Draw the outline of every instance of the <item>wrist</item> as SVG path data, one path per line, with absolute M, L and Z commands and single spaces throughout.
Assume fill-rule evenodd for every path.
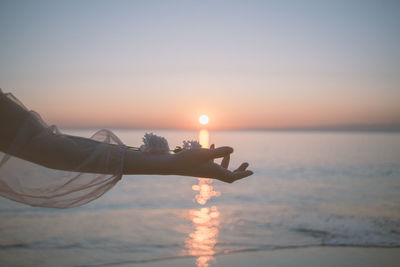
M 174 154 L 155 154 L 137 151 L 132 150 L 128 150 L 126 154 L 124 168 L 124 174 L 160 174 L 164 175 L 169 174 L 174 174 Z
M 159 174 L 168 175 L 175 174 L 176 169 L 175 166 L 175 155 L 173 154 L 163 154 L 159 155 L 151 155 L 155 158 L 153 158 L 154 165 L 152 166 L 156 167 L 156 171 L 152 174 Z

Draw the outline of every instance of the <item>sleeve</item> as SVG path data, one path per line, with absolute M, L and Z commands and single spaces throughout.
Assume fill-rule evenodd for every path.
M 101 130 L 94 134 L 90 139 L 63 134 L 54 126 L 48 126 L 35 111 L 30 111 L 11 94 L 5 94 L 0 91 L 0 195 L 8 199 L 34 206 L 57 208 L 67 208 L 80 206 L 96 199 L 112 188 L 121 179 L 126 147 L 115 134 L 107 130 Z

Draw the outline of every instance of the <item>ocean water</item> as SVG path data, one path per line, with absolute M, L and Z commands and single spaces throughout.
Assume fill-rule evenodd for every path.
M 321 246 L 400 247 L 400 133 L 290 132 L 244 131 L 157 131 L 154 133 L 167 137 L 171 147 L 180 145 L 182 140 L 199 139 L 203 145 L 214 143 L 218 146 L 229 145 L 236 149 L 231 158 L 231 168 L 235 168 L 243 161 L 249 162 L 254 175 L 231 184 L 209 179 L 173 176 L 125 176 L 115 187 L 100 198 L 84 206 L 62 210 L 31 207 L 0 198 L 0 265 L 53 266 L 75 266 L 129 264 L 173 259 L 181 257 L 193 257 L 193 266 L 213 266 L 216 260 L 214 255 L 249 251 L 289 249 Z M 140 145 L 144 131 L 116 130 L 116 134 L 128 145 L 136 146 Z M 88 137 L 95 132 L 86 130 L 72 130 L 64 132 Z

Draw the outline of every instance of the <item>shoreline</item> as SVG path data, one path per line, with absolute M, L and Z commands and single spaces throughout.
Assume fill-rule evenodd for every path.
M 326 266 L 330 267 L 343 266 L 375 266 L 382 265 L 392 267 L 398 266 L 400 259 L 400 246 L 390 247 L 379 246 L 325 245 L 305 245 L 303 246 L 294 246 L 261 248 L 252 248 L 237 250 L 226 253 L 222 252 L 218 254 L 213 255 L 213 259 L 209 261 L 209 266 L 221 267 L 230 266 L 243 266 L 248 265 L 258 267 L 267 264 L 271 266 Z M 146 260 L 113 262 L 101 264 L 89 265 L 90 266 L 128 266 L 132 265 L 137 266 L 148 267 L 152 266 L 157 267 L 166 266 L 164 267 L 183 266 L 196 266 L 196 261 L 197 257 L 188 255 L 186 256 L 176 256 L 161 258 L 150 259 Z
M 332 267 L 343 266 L 347 267 L 355 266 L 372 267 L 376 266 L 397 267 L 400 261 L 400 248 L 371 247 L 337 246 L 309 246 L 311 247 L 291 248 L 268 250 L 249 250 L 225 254 L 219 254 L 214 256 L 215 260 L 209 261 L 209 267 L 248 266 L 256 267 L 275 266 L 304 266 L 315 267 L 319 266 Z M 196 257 L 185 257 L 166 260 L 153 261 L 144 263 L 137 263 L 111 264 L 107 266 L 128 266 L 134 264 L 134 266 L 148 267 L 152 266 L 156 267 L 191 266 L 196 266 Z

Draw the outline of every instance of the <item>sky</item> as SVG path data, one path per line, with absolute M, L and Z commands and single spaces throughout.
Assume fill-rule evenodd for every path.
M 48 124 L 55 124 L 62 128 L 74 127 L 97 128 L 137 128 L 156 129 L 163 128 L 196 129 L 200 127 L 198 119 L 203 113 L 209 116 L 209 129 L 400 129 L 400 1 L 322 1 L 285 0 L 281 1 L 155 1 L 14 1 L 0 0 L 0 88 L 5 92 L 11 92 L 29 108 L 38 112 Z

